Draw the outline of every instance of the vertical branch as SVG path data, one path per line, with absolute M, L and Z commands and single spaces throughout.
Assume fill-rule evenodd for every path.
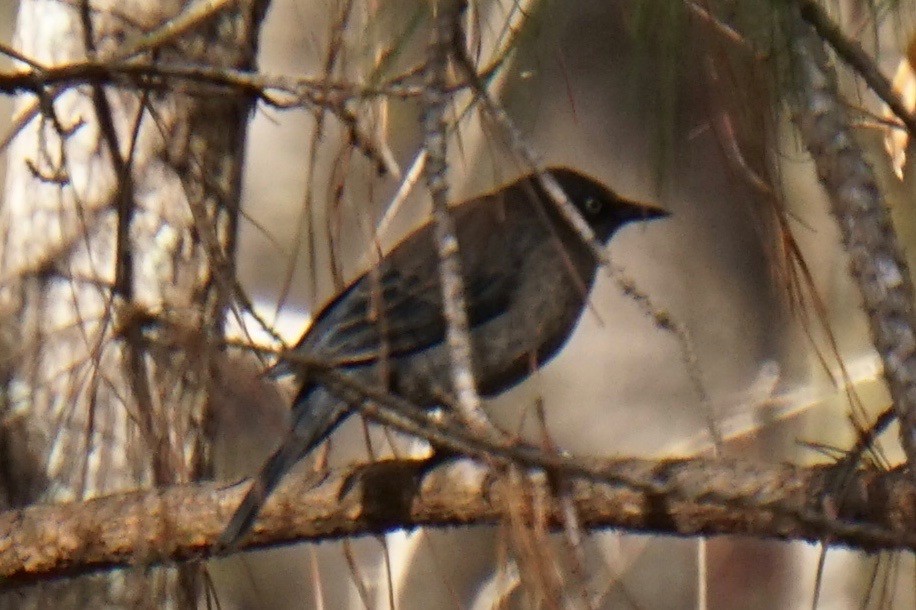
M 835 71 L 830 63 L 822 43 L 811 26 L 804 22 L 796 9 L 792 9 L 785 18 L 795 85 L 793 100 L 795 120 L 804 141 L 815 162 L 820 179 L 829 196 L 850 261 L 852 277 L 860 288 L 873 342 L 880 356 L 900 427 L 901 441 L 914 478 L 916 462 L 916 318 L 914 314 L 914 294 L 911 276 L 874 175 L 851 131 L 844 104 L 840 101 Z
M 447 128 L 446 111 L 449 98 L 447 83 L 448 62 L 453 40 L 453 24 L 461 15 L 464 0 L 438 0 L 434 5 L 434 14 L 429 47 L 424 98 L 424 126 L 426 155 L 425 174 L 433 205 L 434 232 L 439 263 L 444 313 L 447 325 L 447 340 L 452 366 L 452 382 L 458 405 L 466 422 L 477 427 L 488 427 L 488 421 L 480 409 L 480 401 L 473 372 L 472 353 L 462 272 L 454 222 L 448 207 L 447 158 Z
M 226 315 L 233 295 L 237 293 L 235 256 L 246 133 L 253 102 L 250 97 L 238 95 L 178 99 L 187 124 L 178 131 L 170 149 L 169 162 L 179 179 L 190 210 L 195 250 L 200 255 L 199 270 L 205 281 L 193 288 L 192 301 L 200 312 L 199 324 L 204 349 L 193 372 L 200 398 L 200 406 L 188 430 L 190 450 L 186 458 L 187 478 L 198 479 L 212 476 L 210 414 L 215 347 L 222 343 Z M 270 0 L 247 0 L 215 16 L 181 42 L 175 62 L 188 61 L 210 66 L 249 70 L 255 67 L 260 24 Z

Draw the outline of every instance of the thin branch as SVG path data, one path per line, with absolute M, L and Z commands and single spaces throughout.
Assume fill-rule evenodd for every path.
M 815 29 L 818 35 L 830 45 L 840 58 L 855 70 L 872 90 L 891 110 L 905 126 L 911 137 L 916 137 L 916 118 L 893 88 L 892 84 L 882 73 L 873 60 L 856 41 L 845 36 L 839 26 L 832 21 L 823 8 L 812 0 L 798 0 L 798 5 L 802 18 Z
M 349 99 L 368 99 L 379 97 L 411 99 L 422 96 L 424 88 L 421 83 L 409 83 L 411 73 L 395 77 L 385 82 L 372 85 L 320 77 L 270 75 L 226 67 L 139 61 L 115 61 L 100 59 L 91 59 L 57 66 L 27 70 L 0 71 L 0 93 L 38 92 L 48 87 L 72 86 L 91 82 L 116 85 L 120 84 L 150 88 L 176 90 L 183 82 L 200 87 L 208 86 L 227 88 L 255 95 L 282 109 L 306 103 L 333 105 Z M 449 83 L 448 91 L 453 92 L 466 87 L 461 83 Z M 213 90 L 202 90 L 201 95 L 213 94 Z M 193 90 L 182 89 L 182 92 L 194 94 Z M 290 99 L 284 99 L 278 95 L 286 95 Z
M 453 23 L 461 18 L 464 2 L 460 0 L 439 0 L 435 5 L 435 15 L 431 29 L 427 70 L 427 89 L 423 99 L 426 161 L 424 169 L 432 200 L 434 233 L 439 261 L 440 278 L 443 297 L 443 312 L 447 325 L 446 337 L 451 363 L 452 384 L 458 406 L 466 423 L 481 429 L 491 427 L 488 419 L 482 412 L 473 371 L 471 342 L 459 248 L 454 222 L 448 205 L 447 154 L 448 124 L 446 114 L 449 97 L 446 78 L 453 40 Z
M 129 41 L 109 58 L 113 60 L 119 60 L 126 59 L 144 52 L 159 49 L 173 42 L 188 32 L 200 26 L 209 20 L 218 16 L 224 11 L 228 12 L 233 10 L 238 0 L 197 0 L 186 6 L 179 14 L 164 21 L 151 31 L 144 33 Z M 266 9 L 266 2 L 258 1 Z
M 154 50 L 173 41 L 178 37 L 225 11 L 231 11 L 238 0 L 198 0 L 173 18 L 166 20 L 152 31 L 141 35 L 118 49 L 118 52 L 110 54 L 106 59 L 113 62 L 121 61 L 143 52 Z M 65 89 L 62 85 L 42 94 L 48 98 L 32 104 L 20 110 L 14 119 L 12 128 L 3 140 L 0 149 L 4 149 L 17 134 L 46 107 L 50 105 Z M 260 6 L 262 18 L 267 5 L 267 0 L 255 0 Z M 31 65 L 28 60 L 20 60 Z
M 498 129 L 509 149 L 519 157 L 529 171 L 531 171 L 560 213 L 588 247 L 597 261 L 608 266 L 610 262 L 603 246 L 595 237 L 594 232 L 576 208 L 553 175 L 543 170 L 543 165 L 537 157 L 509 116 L 490 95 L 486 87 L 484 78 L 477 71 L 463 44 L 464 36 L 459 19 L 453 22 L 454 31 L 451 37 L 452 43 L 452 53 L 457 67 L 469 84 L 486 116 Z

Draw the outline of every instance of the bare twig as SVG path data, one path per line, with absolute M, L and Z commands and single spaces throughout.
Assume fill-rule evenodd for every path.
M 797 0 L 800 13 L 803 19 L 815 29 L 818 35 L 826 41 L 842 60 L 852 67 L 875 93 L 891 110 L 905 126 L 911 137 L 916 137 L 916 118 L 893 88 L 892 84 L 881 72 L 879 68 L 856 41 L 845 36 L 840 28 L 832 21 L 823 8 L 812 0 Z
M 537 158 L 521 133 L 506 113 L 496 102 L 488 92 L 481 76 L 475 69 L 472 61 L 463 45 L 463 33 L 460 22 L 457 18 L 452 24 L 455 30 L 451 36 L 452 52 L 456 64 L 476 96 L 487 118 L 498 127 L 506 144 L 523 162 L 528 170 L 533 172 L 537 180 L 566 221 L 570 224 L 589 248 L 596 259 L 604 265 L 608 264 L 609 260 L 603 246 L 596 238 L 591 228 L 575 207 L 558 182 L 549 172 L 543 171 L 542 163 Z
M 176 16 L 165 21 L 152 31 L 138 37 L 108 56 L 107 59 L 112 62 L 124 60 L 140 53 L 161 47 L 209 19 L 219 15 L 223 10 L 230 11 L 238 0 L 197 0 Z M 4 139 L 0 149 L 4 148 L 29 122 L 37 116 L 43 105 L 47 105 L 66 89 L 60 86 L 46 93 L 49 102 L 36 102 L 18 112 L 11 130 Z M 267 3 L 265 0 L 257 0 L 264 11 Z M 19 59 L 28 64 L 28 60 Z
M 440 0 L 435 5 L 435 16 L 431 31 L 427 72 L 427 91 L 424 97 L 424 120 L 426 161 L 424 169 L 433 204 L 433 222 L 439 265 L 444 314 L 447 325 L 447 343 L 451 360 L 452 383 L 458 406 L 466 423 L 480 429 L 492 428 L 482 410 L 473 371 L 471 342 L 465 297 L 465 290 L 455 226 L 448 205 L 447 158 L 447 105 L 449 100 L 446 75 L 453 42 L 453 23 L 459 19 L 463 4 L 462 0 Z

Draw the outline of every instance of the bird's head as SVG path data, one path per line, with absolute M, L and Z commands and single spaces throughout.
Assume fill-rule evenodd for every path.
M 550 168 L 548 170 L 560 184 L 566 194 L 591 227 L 600 241 L 606 244 L 617 229 L 629 222 L 662 218 L 670 214 L 666 210 L 652 205 L 624 199 L 598 181 L 577 171 L 566 168 Z

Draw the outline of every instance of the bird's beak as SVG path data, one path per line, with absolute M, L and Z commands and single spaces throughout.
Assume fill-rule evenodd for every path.
M 625 220 L 630 221 L 641 221 L 665 218 L 671 214 L 669 211 L 655 205 L 637 201 L 623 200 L 623 202 L 626 206 L 627 212 Z

